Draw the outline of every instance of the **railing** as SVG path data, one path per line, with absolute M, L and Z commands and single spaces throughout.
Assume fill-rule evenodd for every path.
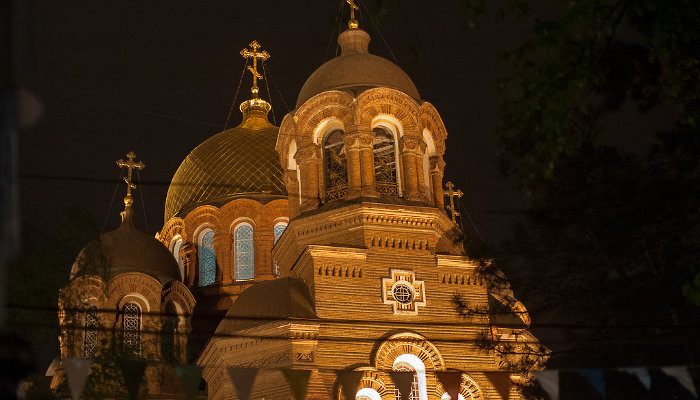
M 342 184 L 344 185 L 339 185 L 332 187 L 326 189 L 326 201 L 336 200 L 338 199 L 342 199 L 346 197 L 348 193 L 348 184 Z
M 398 196 L 398 187 L 396 183 L 392 182 L 375 182 L 377 192 L 381 194 L 393 196 Z

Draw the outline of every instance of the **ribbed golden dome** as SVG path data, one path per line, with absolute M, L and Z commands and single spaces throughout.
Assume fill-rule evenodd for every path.
M 282 180 L 283 172 L 275 148 L 278 129 L 267 120 L 267 114 L 270 110 L 270 104 L 257 98 L 242 103 L 240 108 L 243 113 L 243 122 L 237 127 L 218 133 L 195 148 L 184 160 L 174 175 L 167 193 L 164 217 L 166 222 L 171 218 L 201 205 L 210 204 L 219 206 L 238 196 L 256 194 L 286 195 L 286 188 Z
M 319 93 L 330 90 L 348 90 L 356 92 L 355 95 L 364 90 L 375 87 L 386 87 L 399 90 L 418 100 L 420 99 L 419 93 L 415 85 L 410 78 L 399 66 L 384 58 L 368 53 L 368 46 L 371 38 L 368 33 L 360 29 L 349 29 L 340 34 L 338 41 L 341 48 L 341 55 L 321 65 L 305 82 L 299 94 L 296 105 L 297 109 L 309 99 Z

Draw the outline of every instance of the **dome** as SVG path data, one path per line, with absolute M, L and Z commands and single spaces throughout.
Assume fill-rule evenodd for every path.
M 244 326 L 264 320 L 270 320 L 291 318 L 306 319 L 317 319 L 313 306 L 308 288 L 304 282 L 298 278 L 286 277 L 257 283 L 245 290 L 231 306 L 225 317 L 217 329 L 217 333 L 235 330 Z
M 242 103 L 243 121 L 239 126 L 219 133 L 208 139 L 195 148 L 185 159 L 178 168 L 171 182 L 166 199 L 164 217 L 166 222 L 171 218 L 201 205 L 209 204 L 219 206 L 238 196 L 256 194 L 286 195 L 286 189 L 282 179 L 283 173 L 275 147 L 278 129 L 267 120 L 267 114 L 270 110 L 269 103 L 259 99 L 253 99 Z
M 361 91 L 375 87 L 387 87 L 402 91 L 418 101 L 420 97 L 417 88 L 410 78 L 399 66 L 384 58 L 368 53 L 368 46 L 370 37 L 366 32 L 360 29 L 348 29 L 338 37 L 338 42 L 341 47 L 341 55 L 321 65 L 307 80 L 301 90 L 297 100 L 296 107 L 298 108 L 310 98 L 322 92 L 330 90 L 346 90 Z
M 149 275 L 156 279 L 162 284 L 175 280 L 181 280 L 179 267 L 173 256 L 163 244 L 152 236 L 140 231 L 134 226 L 132 212 L 130 208 L 125 211 L 125 216 L 119 228 L 113 231 L 102 234 L 98 240 L 92 242 L 81 251 L 76 260 L 71 273 L 71 278 L 79 274 L 94 274 L 99 275 L 108 280 L 120 274 L 130 272 L 137 272 Z

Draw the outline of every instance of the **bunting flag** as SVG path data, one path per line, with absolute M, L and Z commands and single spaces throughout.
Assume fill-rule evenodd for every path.
M 395 385 L 399 392 L 401 400 L 409 400 L 411 394 L 413 382 L 413 378 L 414 372 L 408 371 L 391 371 L 389 373 Z
M 336 372 L 343 394 L 346 400 L 354 400 L 360 383 L 363 376 L 363 372 L 361 371 L 341 370 Z
M 540 385 L 543 390 L 548 394 L 551 400 L 559 400 L 559 371 L 540 371 L 534 373 L 536 380 Z
M 199 391 L 199 386 L 202 376 L 202 367 L 184 364 L 175 366 L 175 371 L 180 380 L 187 398 L 189 400 L 194 400 Z
M 511 385 L 511 373 L 507 371 L 495 371 L 493 372 L 485 372 L 486 377 L 492 384 L 496 390 L 503 399 L 508 400 L 510 395 Z
M 308 386 L 308 382 L 310 377 L 311 372 L 310 370 L 292 369 L 286 369 L 279 369 L 285 377 L 296 400 L 304 400 L 306 396 Z
M 142 360 L 124 360 L 119 363 L 122 374 L 129 393 L 129 397 L 133 400 L 137 400 L 139 397 L 139 390 L 144 377 L 144 374 L 146 366 L 146 362 Z
M 63 362 L 72 400 L 79 400 L 81 396 L 89 374 L 92 363 L 92 359 L 80 358 L 65 358 Z
M 254 382 L 258 372 L 258 368 L 241 368 L 229 367 L 228 372 L 231 380 L 236 391 L 237 395 L 240 400 L 248 400 L 250 396 Z
M 621 368 L 618 370 L 632 375 L 638 378 L 638 379 L 647 390 L 650 390 L 651 386 L 651 379 L 649 373 L 647 369 L 642 367 L 638 367 L 634 368 Z
M 695 397 L 698 398 L 697 392 L 687 367 L 677 366 L 679 367 L 662 367 L 661 370 L 667 375 L 675 379 Z
M 450 397 L 451 400 L 458 400 L 461 387 L 462 375 L 461 371 L 436 371 L 435 374 L 437 378 L 441 384 L 443 388 Z
M 580 369 L 576 371 L 586 379 L 595 389 L 598 392 L 604 397 L 606 392 L 604 379 L 603 378 L 603 370 L 599 369 Z

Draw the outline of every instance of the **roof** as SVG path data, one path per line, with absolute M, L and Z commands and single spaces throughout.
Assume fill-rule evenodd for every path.
M 167 193 L 164 216 L 166 222 L 171 218 L 200 205 L 219 205 L 238 196 L 256 194 L 268 194 L 286 196 L 286 188 L 282 180 L 283 172 L 275 147 L 278 128 L 267 121 L 267 113 L 270 109 L 267 103 L 258 99 L 243 102 L 241 109 L 244 113 L 243 122 L 236 127 L 216 134 L 199 145 L 185 158 L 174 175 Z
M 402 91 L 415 99 L 420 101 L 420 95 L 415 85 L 410 78 L 399 66 L 384 58 L 369 53 L 368 48 L 370 37 L 368 33 L 360 29 L 348 29 L 338 37 L 338 42 L 341 47 L 341 55 L 323 64 L 307 79 L 300 92 L 296 104 L 297 109 L 313 96 L 328 90 L 349 90 L 357 93 L 375 87 L 387 87 Z

